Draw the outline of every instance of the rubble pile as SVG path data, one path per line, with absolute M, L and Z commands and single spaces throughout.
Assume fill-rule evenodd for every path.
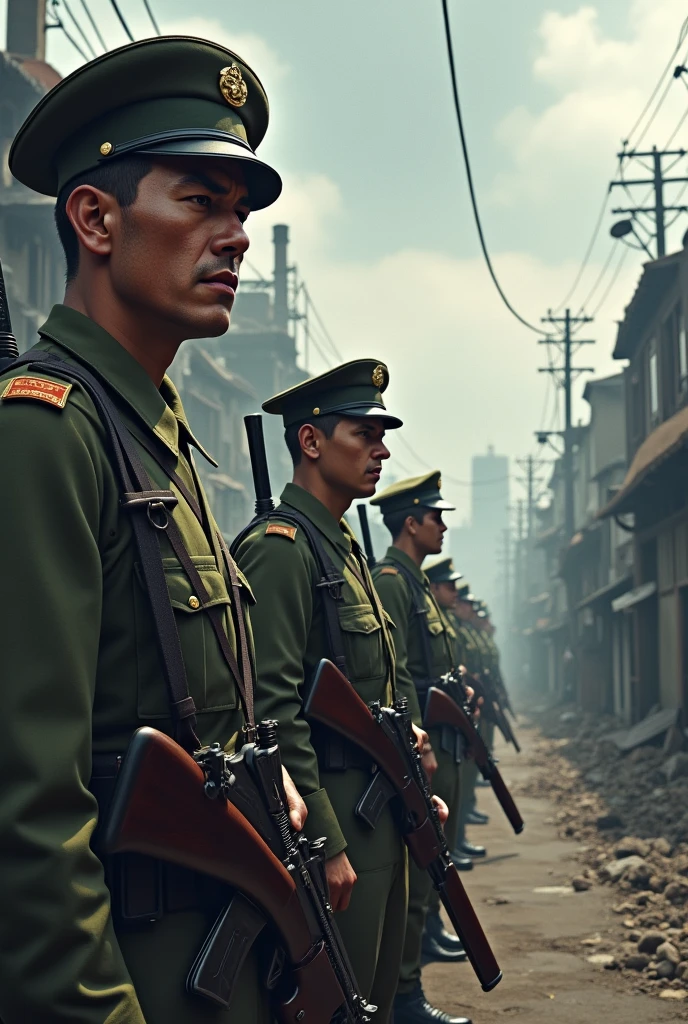
M 620 923 L 607 937 L 593 936 L 583 942 L 590 962 L 626 973 L 639 991 L 655 992 L 665 999 L 688 999 L 688 753 L 676 749 L 676 737 L 623 752 L 608 738 L 615 722 L 560 710 L 534 717 L 542 736 L 531 749 L 532 764 L 537 770 L 520 792 L 548 798 L 557 808 L 553 820 L 561 837 L 578 841 L 580 868 L 570 883 L 578 893 L 600 886 L 612 886 L 619 895 L 614 909 Z

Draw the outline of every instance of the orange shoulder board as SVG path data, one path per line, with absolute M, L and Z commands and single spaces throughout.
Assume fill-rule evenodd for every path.
M 385 567 L 379 570 L 378 575 L 398 575 L 398 570 L 394 568 L 390 567 Z
M 65 407 L 72 385 L 67 383 L 30 376 L 13 377 L 7 384 L 0 396 L 2 400 L 14 399 L 35 400 L 46 402 L 56 408 L 61 409 Z
M 295 542 L 295 538 L 297 531 L 297 527 L 293 526 L 289 526 L 277 523 L 270 523 L 267 527 L 265 533 L 267 535 L 274 534 L 286 537 Z

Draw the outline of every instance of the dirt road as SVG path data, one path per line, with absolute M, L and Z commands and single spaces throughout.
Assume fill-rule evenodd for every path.
M 558 840 L 554 827 L 544 821 L 554 813 L 548 801 L 519 797 L 517 801 L 527 825 L 519 838 L 513 835 L 490 789 L 480 789 L 480 809 L 491 816 L 489 826 L 471 828 L 469 838 L 488 846 L 488 860 L 462 876 L 502 968 L 504 979 L 492 993 L 482 993 L 470 966 L 428 965 L 423 976 L 427 997 L 442 1009 L 471 1017 L 475 1024 L 495 1024 L 510 1020 L 533 1024 L 655 1024 L 688 1020 L 688 1001 L 680 1003 L 634 993 L 616 972 L 591 964 L 585 958 L 595 953 L 595 946 L 585 946 L 582 941 L 609 930 L 613 917 L 614 893 L 598 887 L 583 893 L 559 893 L 556 887 L 567 887 L 574 870 L 577 843 Z M 501 746 L 497 751 L 506 783 L 527 778 L 528 733 L 522 728 L 524 752 L 520 757 Z M 503 898 L 509 901 L 501 905 L 486 901 Z

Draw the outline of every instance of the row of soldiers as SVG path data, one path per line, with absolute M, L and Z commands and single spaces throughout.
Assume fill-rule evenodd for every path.
M 381 1024 L 466 1024 L 427 1004 L 420 981 L 421 959 L 464 960 L 459 940 L 445 931 L 425 875 L 410 871 L 394 802 L 386 804 L 373 830 L 355 811 L 375 765 L 360 749 L 307 720 L 304 696 L 321 658 L 334 660 L 366 703 L 405 697 L 413 711 L 415 737 L 461 867 L 485 852 L 466 841 L 465 826 L 483 820 L 471 803 L 475 780 L 445 737 L 422 729 L 423 690 L 452 667 L 497 670 L 488 621 L 445 560 L 422 572 L 425 557 L 441 553 L 445 509 L 438 472 L 396 484 L 374 497 L 388 452 L 387 437 L 402 421 L 384 407 L 389 371 L 378 359 L 357 359 L 267 400 L 262 409 L 282 418 L 294 469 L 276 510 L 251 523 L 229 554 L 191 456 L 213 460 L 194 436 L 167 370 L 182 342 L 227 331 L 242 257 L 248 247 L 247 216 L 277 200 L 280 176 L 254 154 L 268 124 L 268 104 L 260 79 L 239 56 L 214 42 L 163 36 L 106 53 L 68 77 L 39 102 L 12 144 L 9 167 L 23 186 L 57 198 L 56 223 L 68 266 L 64 303 L 53 308 L 34 348 L 3 374 L 0 402 L 0 473 L 7 489 L 0 507 L 5 583 L 0 600 L 0 638 L 5 684 L 0 722 L 0 849 L 0 1019 L 6 1024 L 175 1024 L 268 1022 L 272 1014 L 261 942 L 243 951 L 230 1007 L 204 1001 L 184 984 L 191 965 L 228 898 L 225 886 L 194 870 L 170 870 L 166 859 L 105 854 L 99 841 L 130 739 L 143 725 L 167 732 L 190 750 L 217 743 L 230 754 L 257 719 L 277 719 L 292 826 L 323 843 L 330 897 L 359 985 Z M 379 506 L 393 542 L 373 574 L 344 515 L 354 502 L 371 499 Z

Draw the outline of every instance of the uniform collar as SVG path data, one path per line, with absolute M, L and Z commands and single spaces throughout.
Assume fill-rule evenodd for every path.
M 143 368 L 125 348 L 103 328 L 86 316 L 70 307 L 58 304 L 54 306 L 46 322 L 38 331 L 42 338 L 54 342 L 76 360 L 95 372 L 133 411 L 174 454 L 178 457 L 180 438 L 193 445 L 212 465 L 217 465 L 195 438 L 189 427 L 178 392 L 170 378 L 165 375 L 159 391 Z
M 426 575 L 410 557 L 405 552 L 394 546 L 390 546 L 386 552 L 385 559 L 395 561 L 412 574 L 419 584 L 427 589 L 429 585 Z
M 291 506 L 307 517 L 326 538 L 330 543 L 341 551 L 344 557 L 349 555 L 352 547 L 350 534 L 344 522 L 338 522 L 320 500 L 301 487 L 293 483 L 287 483 L 280 497 L 281 502 Z

